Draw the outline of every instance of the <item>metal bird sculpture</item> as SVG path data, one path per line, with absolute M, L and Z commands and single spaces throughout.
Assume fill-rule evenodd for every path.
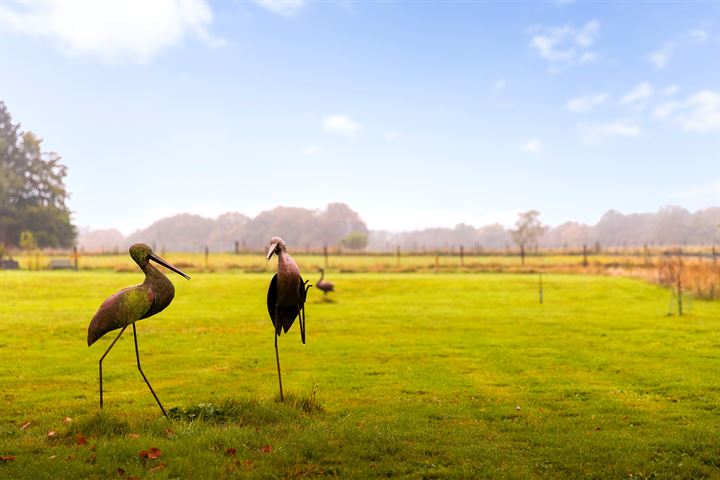
M 92 319 L 88 328 L 88 335 L 87 342 L 89 347 L 105 334 L 116 329 L 121 329 L 99 361 L 100 403 L 102 409 L 103 402 L 102 362 L 128 326 L 132 323 L 137 363 L 137 367 L 164 415 L 166 416 L 166 412 L 141 368 L 135 322 L 152 316 L 162 311 L 170 304 L 174 297 L 174 287 L 170 280 L 149 261 L 152 260 L 188 279 L 191 278 L 156 255 L 149 246 L 138 242 L 129 248 L 130 257 L 135 261 L 145 274 L 145 281 L 139 285 L 122 289 L 104 301 Z
M 280 400 L 284 401 L 277 339 L 284 330 L 286 334 L 297 317 L 299 322 L 302 343 L 305 344 L 305 315 L 304 306 L 308 289 L 312 286 L 302 279 L 297 264 L 287 252 L 285 243 L 280 237 L 273 237 L 266 257 L 268 261 L 275 253 L 278 258 L 278 268 L 270 283 L 267 298 L 268 311 L 275 330 L 274 338 L 280 393 Z
M 321 275 L 320 279 L 316 282 L 315 286 L 324 293 L 325 296 L 329 292 L 334 291 L 334 284 L 328 281 L 324 281 L 325 272 L 323 268 L 320 268 L 319 271 Z

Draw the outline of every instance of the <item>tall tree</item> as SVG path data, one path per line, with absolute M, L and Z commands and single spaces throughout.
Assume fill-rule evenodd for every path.
M 67 170 L 56 153 L 41 151 L 42 140 L 31 132 L 20 132 L 20 124 L 14 124 L 5 104 L 0 101 L 0 244 L 18 246 L 21 231 L 31 231 L 39 247 L 67 247 L 73 244 L 76 232 L 70 220 L 70 211 L 66 203 L 68 195 L 64 182 Z
M 524 265 L 526 247 L 537 243 L 538 238 L 545 232 L 547 227 L 543 226 L 539 219 L 540 212 L 535 210 L 520 213 L 517 221 L 515 230 L 510 230 L 513 239 L 520 248 L 521 258 L 521 263 Z

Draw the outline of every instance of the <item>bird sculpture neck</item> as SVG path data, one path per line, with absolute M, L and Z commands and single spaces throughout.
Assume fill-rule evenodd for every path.
M 319 278 L 318 283 L 322 281 L 324 278 L 324 270 L 322 270 L 320 271 L 321 275 L 320 280 Z
M 149 262 L 145 262 L 145 264 L 139 264 L 140 267 L 145 274 L 145 279 L 144 284 L 153 286 L 153 290 L 173 290 L 174 294 L 174 288 L 171 281 L 167 277 L 167 276 Z M 172 294 L 170 294 L 170 298 L 172 298 Z
M 141 269 L 145 274 L 147 280 L 149 280 L 161 277 L 163 278 L 167 278 L 163 273 L 149 262 L 147 262 L 143 265 L 139 265 Z

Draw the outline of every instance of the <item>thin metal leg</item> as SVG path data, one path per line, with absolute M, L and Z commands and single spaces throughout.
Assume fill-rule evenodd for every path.
M 284 401 L 283 391 L 282 386 L 281 373 L 279 357 L 278 346 L 278 335 L 274 333 L 274 337 L 275 349 L 276 357 L 278 373 L 280 396 L 281 401 Z
M 306 342 L 305 329 L 305 317 L 304 306 L 301 306 L 299 314 L 298 319 L 300 326 L 301 339 L 303 344 L 307 343 Z
M 137 336 L 135 323 L 133 323 L 133 330 L 135 346 L 137 363 L 138 368 L 145 382 L 149 388 L 152 394 L 161 410 L 164 416 L 168 417 L 167 416 L 166 412 L 154 391 L 152 387 L 141 368 L 139 353 L 137 340 Z
M 103 391 L 102 368 L 102 363 L 104 359 L 108 354 L 112 348 L 119 339 L 127 327 L 127 325 L 121 329 L 119 333 L 110 345 L 102 356 L 99 361 L 99 379 L 100 401 L 100 408 L 103 409 Z

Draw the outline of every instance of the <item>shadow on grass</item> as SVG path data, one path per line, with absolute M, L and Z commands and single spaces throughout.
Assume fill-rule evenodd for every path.
M 285 395 L 285 401 L 281 403 L 278 396 L 272 401 L 249 398 L 239 399 L 225 399 L 213 403 L 209 402 L 183 407 L 173 407 L 168 412 L 168 417 L 174 420 L 194 422 L 201 421 L 220 424 L 231 423 L 239 425 L 247 425 L 258 426 L 292 421 L 297 419 L 299 413 L 306 414 L 316 414 L 325 412 L 314 391 L 309 395 L 298 395 L 291 393 Z

